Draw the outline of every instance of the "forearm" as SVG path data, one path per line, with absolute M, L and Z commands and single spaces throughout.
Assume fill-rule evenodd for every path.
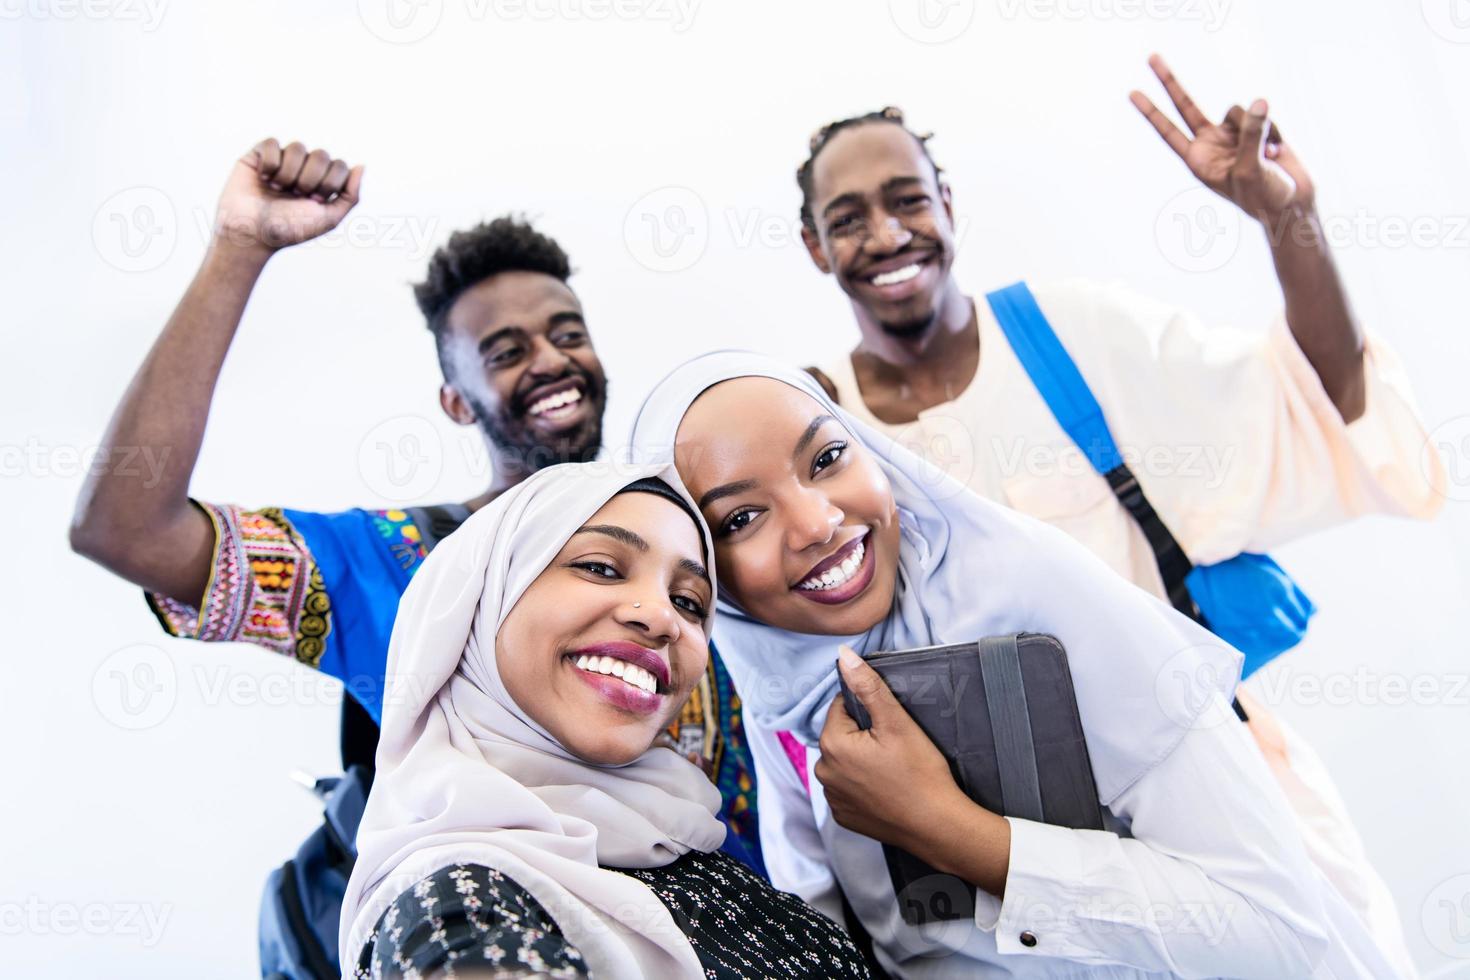
M 102 456 L 110 465 L 95 468 L 84 485 L 77 504 L 71 534 L 73 548 L 139 585 L 188 601 L 196 601 L 207 577 L 213 534 L 207 518 L 189 505 L 187 495 L 219 373 L 251 292 L 270 252 L 217 241 L 206 255 L 201 267 L 137 372 L 114 413 L 102 443 Z M 149 465 L 122 465 L 140 459 Z
M 1269 785 L 1270 777 L 1246 734 L 1235 725 L 1192 730 L 1178 748 L 1115 800 L 1111 810 L 1130 824 L 1134 839 L 1106 831 L 1075 830 L 1023 820 L 1000 820 L 1009 827 L 1002 892 L 977 871 L 999 858 L 1000 846 L 981 821 L 961 821 L 936 832 L 951 842 L 920 856 L 1002 898 L 993 926 L 1001 952 L 1058 956 L 1085 964 L 1123 963 L 1148 972 L 1187 976 L 1277 977 L 1310 975 L 1329 943 L 1322 892 L 1293 828 L 1293 819 Z M 940 866 L 946 849 L 955 854 L 955 862 Z M 1228 710 L 1219 696 L 1214 710 Z M 972 863 L 963 864 L 966 846 Z
M 905 843 L 904 848 L 924 860 L 939 871 L 954 875 L 999 898 L 1004 898 L 1011 845 L 1011 829 L 1008 821 L 974 803 L 956 787 L 954 794 L 949 794 L 934 807 L 934 813 L 925 817 L 916 829 L 914 839 Z
M 1284 297 L 1286 320 L 1295 340 L 1319 376 L 1325 390 L 1346 423 L 1356 420 L 1365 411 L 1364 336 L 1354 317 L 1315 209 L 1292 209 L 1267 225 L 1268 238 L 1279 283 Z

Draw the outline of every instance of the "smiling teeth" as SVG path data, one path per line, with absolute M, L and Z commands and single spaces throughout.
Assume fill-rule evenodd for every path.
M 839 587 L 847 583 L 861 566 L 865 552 L 865 543 L 860 541 L 849 557 L 838 565 L 801 583 L 797 588 L 809 591 L 821 591 Z
M 577 657 L 575 662 L 577 667 L 586 671 L 617 677 L 626 683 L 648 693 L 657 693 L 657 680 L 651 672 L 630 662 L 606 656 L 591 656 L 583 654 Z
M 582 400 L 583 395 L 579 389 L 574 388 L 545 397 L 539 400 L 528 409 L 528 415 L 541 415 L 565 406 L 574 405 Z
M 879 274 L 871 278 L 870 282 L 876 286 L 886 286 L 909 281 L 919 275 L 921 264 L 915 263 L 893 271 Z

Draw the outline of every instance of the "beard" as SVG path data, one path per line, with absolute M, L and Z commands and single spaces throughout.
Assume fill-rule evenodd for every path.
M 879 321 L 880 328 L 890 336 L 901 339 L 912 339 L 920 336 L 930 329 L 938 320 L 937 312 L 932 311 L 924 316 L 902 321 Z
M 602 448 L 602 411 L 605 404 L 606 383 L 599 386 L 595 379 L 585 374 L 578 374 L 584 385 L 584 398 L 598 407 L 596 414 L 577 427 L 550 437 L 541 436 L 528 425 L 526 411 L 519 398 L 497 411 L 490 409 L 474 397 L 467 399 L 475 414 L 478 426 L 492 447 L 498 469 L 503 462 L 528 474 L 550 466 L 565 463 L 591 462 Z

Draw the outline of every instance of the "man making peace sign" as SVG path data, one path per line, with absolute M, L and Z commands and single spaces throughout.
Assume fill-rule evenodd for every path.
M 972 490 L 1065 530 L 1129 580 L 1203 619 L 1194 573 L 1261 554 L 1310 532 L 1369 513 L 1431 518 L 1442 503 L 1444 476 L 1433 459 L 1421 470 L 1425 438 L 1402 369 L 1385 345 L 1359 327 L 1341 284 L 1316 209 L 1313 181 L 1259 99 L 1211 124 L 1159 56 L 1149 62 L 1190 131 L 1188 136 L 1139 91 L 1130 100 L 1202 183 L 1262 224 L 1285 304 L 1266 332 L 1207 328 L 1193 316 L 1114 287 L 1081 282 L 1017 284 L 976 303 L 951 274 L 957 247 L 951 191 L 922 136 L 909 130 L 900 111 L 890 108 L 834 122 L 818 131 L 798 172 L 804 242 L 817 269 L 834 278 L 850 301 L 860 337 L 854 350 L 811 371 L 847 410 L 948 471 Z M 1290 800 L 1318 867 L 1354 905 L 1377 943 L 1407 973 L 1412 970 L 1392 899 L 1373 869 L 1325 771 L 1310 748 L 1242 691 L 1238 708 Z M 760 774 L 762 830 L 819 821 L 775 734 L 749 731 Z M 1127 880 L 1103 882 L 1087 869 L 1012 853 L 1010 873 L 1066 891 L 1082 881 L 1135 897 Z M 777 887 L 814 887 L 788 849 L 766 859 Z M 1302 630 L 1313 606 L 1282 572 L 1289 589 L 1278 612 Z M 827 765 L 827 798 L 857 795 L 842 766 Z M 1088 924 L 1074 923 L 1067 940 L 1086 948 Z M 997 935 L 1020 932 L 1002 910 Z

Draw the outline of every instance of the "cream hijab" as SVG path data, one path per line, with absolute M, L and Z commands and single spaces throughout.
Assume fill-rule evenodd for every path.
M 619 768 L 589 764 L 570 754 L 512 700 L 502 682 L 495 656 L 495 636 L 514 604 L 581 525 L 626 485 L 643 477 L 660 477 L 683 494 L 676 476 L 662 467 L 620 468 L 604 463 L 558 465 L 538 472 L 472 516 L 428 557 L 403 595 L 390 642 L 382 728 L 375 781 L 358 834 L 358 857 L 344 898 L 339 938 L 342 970 L 349 976 L 381 914 L 403 891 L 434 871 L 460 862 L 492 866 L 527 890 L 550 912 L 595 976 L 703 977 L 699 959 L 663 904 L 640 882 L 600 866 L 643 868 L 664 866 L 691 850 L 713 851 L 723 843 L 719 793 L 705 775 L 675 752 L 658 748 Z M 701 521 L 706 551 L 714 554 Z

